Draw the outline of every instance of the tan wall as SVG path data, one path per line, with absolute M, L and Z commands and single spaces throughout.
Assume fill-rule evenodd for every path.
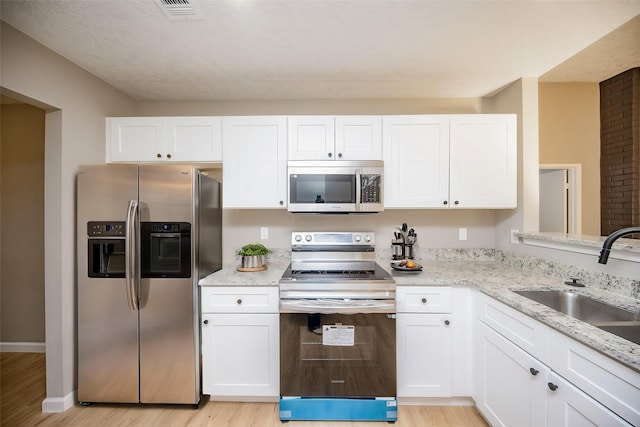
M 44 242 L 44 146 L 45 112 L 38 108 L 23 104 L 3 105 L 0 111 L 1 132 L 0 141 L 1 206 L 0 217 L 0 228 L 2 232 L 0 242 L 1 251 L 0 262 L 0 313 L 1 319 L 0 342 L 5 343 L 45 343 Z
M 600 236 L 600 163 L 599 87 L 598 83 L 539 83 L 539 155 L 541 164 L 555 164 L 578 163 L 582 165 L 582 234 Z
M 103 163 L 105 159 L 105 116 L 134 115 L 134 101 L 101 80 L 0 21 L 0 35 L 1 51 L 0 70 L 2 89 L 46 105 L 45 128 L 45 293 L 47 398 L 43 403 L 44 411 L 53 411 L 73 405 L 75 384 L 76 265 L 75 256 L 75 178 L 78 165 Z

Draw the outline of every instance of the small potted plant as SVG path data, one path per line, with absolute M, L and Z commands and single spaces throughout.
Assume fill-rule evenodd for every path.
M 237 254 L 241 256 L 240 269 L 249 271 L 256 270 L 266 269 L 266 261 L 265 256 L 271 251 L 261 244 L 249 244 L 242 247 L 240 251 Z

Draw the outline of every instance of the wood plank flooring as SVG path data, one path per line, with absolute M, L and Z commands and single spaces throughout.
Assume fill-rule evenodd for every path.
M 76 405 L 63 413 L 45 414 L 41 413 L 41 404 L 45 397 L 45 355 L 38 353 L 0 353 L 0 427 L 62 426 L 79 426 L 104 427 L 119 426 L 153 427 L 164 426 L 263 427 L 283 426 L 290 427 L 380 427 L 388 424 L 377 422 L 341 422 L 293 421 L 286 423 L 279 422 L 278 403 L 205 402 L 198 410 L 189 407 L 161 406 L 144 407 L 136 406 L 94 405 L 83 407 Z M 466 427 L 489 426 L 474 407 L 403 406 L 399 407 L 397 427 Z

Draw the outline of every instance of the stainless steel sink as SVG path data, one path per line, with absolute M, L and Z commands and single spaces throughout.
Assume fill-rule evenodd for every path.
M 640 345 L 640 314 L 616 307 L 573 292 L 549 290 L 542 290 L 538 291 L 513 291 L 513 292 L 597 327 Z

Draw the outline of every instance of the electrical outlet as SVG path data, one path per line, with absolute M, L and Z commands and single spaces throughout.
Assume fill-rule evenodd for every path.
M 462 240 L 467 240 L 467 228 L 459 228 L 459 240 L 464 241 Z
M 261 239 L 263 240 L 267 240 L 269 237 L 269 231 L 268 227 L 261 227 L 260 231 Z
M 516 234 L 520 231 L 513 228 L 510 233 L 510 239 L 512 244 L 519 244 L 519 240 Z

